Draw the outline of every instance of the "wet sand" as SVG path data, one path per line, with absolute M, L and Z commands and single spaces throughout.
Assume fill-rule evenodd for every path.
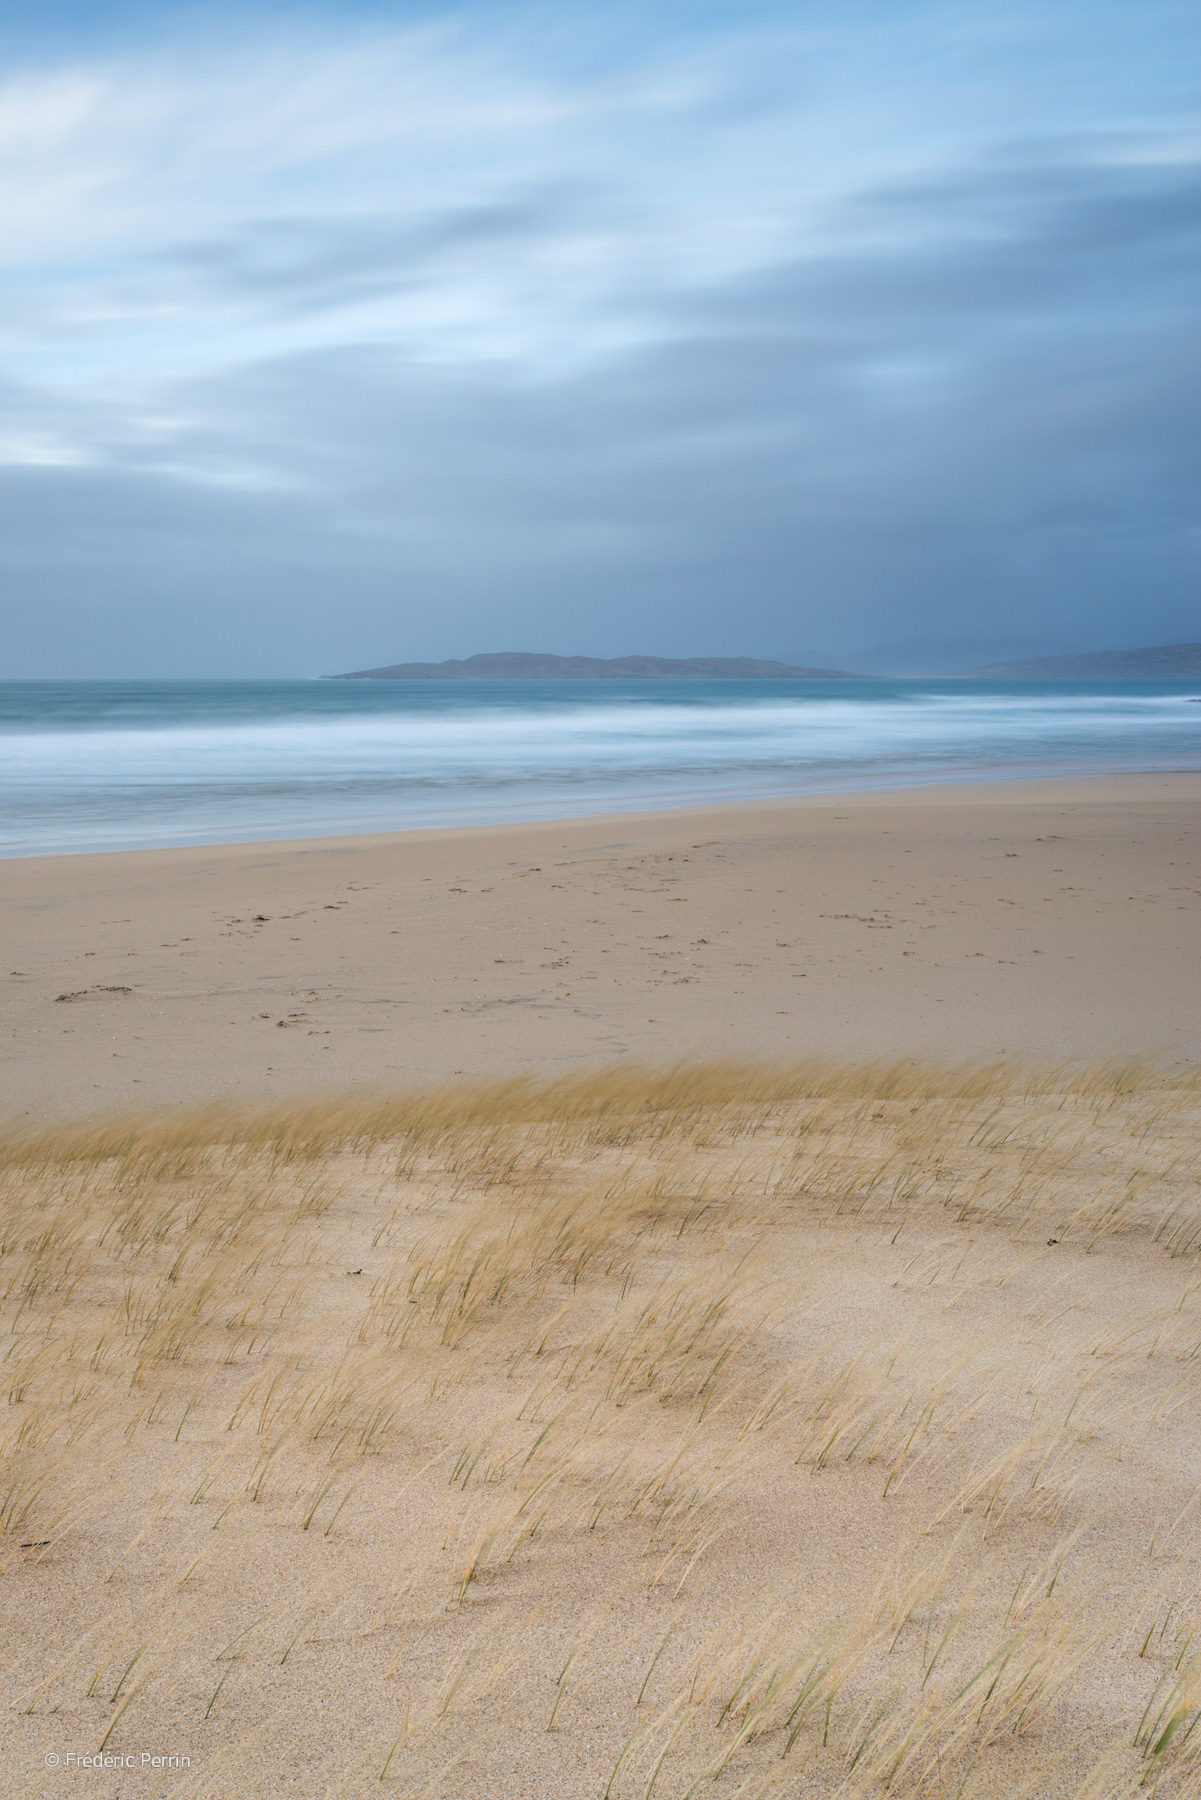
M 211 1098 L 277 1096 L 364 1084 L 381 1088 L 521 1071 L 551 1073 L 627 1057 L 656 1063 L 679 1058 L 994 1054 L 1065 1057 L 1148 1051 L 1178 1062 L 1201 1057 L 1201 776 L 1174 774 L 973 784 L 496 827 L 8 861 L 0 865 L 4 931 L 0 1041 L 4 1113 L 48 1117 Z

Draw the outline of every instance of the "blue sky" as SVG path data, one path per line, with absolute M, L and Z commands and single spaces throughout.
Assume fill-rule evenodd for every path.
M 1200 636 L 1198 289 L 1201 266 L 1201 24 L 1194 5 L 769 4 L 175 8 L 51 2 L 0 28 L 0 570 L 6 675 L 290 675 L 507 647 L 590 653 L 838 655 L 906 641 L 919 661 L 1163 641 Z

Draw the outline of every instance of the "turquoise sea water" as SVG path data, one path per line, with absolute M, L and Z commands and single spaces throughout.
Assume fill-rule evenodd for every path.
M 786 794 L 1067 772 L 1201 768 L 1201 681 L 1100 682 L 898 679 L 833 681 L 29 682 L 0 684 L 0 855 L 189 844 L 519 820 Z

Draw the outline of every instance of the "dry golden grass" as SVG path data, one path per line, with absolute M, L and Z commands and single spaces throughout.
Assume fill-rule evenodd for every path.
M 682 1800 L 691 1795 L 1183 1796 L 1201 1794 L 1198 1402 L 1201 1397 L 1201 1078 L 1133 1062 L 1068 1070 L 905 1065 L 604 1071 L 584 1078 L 240 1113 L 225 1109 L 5 1136 L 0 1227 L 5 1395 L 0 1493 L 6 1793 L 222 1797 L 402 1795 L 517 1800 Z M 141 1767 L 142 1755 L 190 1759 L 175 1769 Z

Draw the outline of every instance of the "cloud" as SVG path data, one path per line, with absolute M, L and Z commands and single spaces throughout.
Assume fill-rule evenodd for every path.
M 994 13 L 988 46 L 929 9 L 825 13 L 800 34 L 767 12 L 736 28 L 657 32 L 574 57 L 508 14 L 503 29 L 465 20 L 399 30 L 362 19 L 336 41 L 313 26 L 249 29 L 241 44 L 28 69 L 10 78 L 8 139 L 27 159 L 6 200 L 13 279 L 0 325 L 24 378 L 0 395 L 0 513 L 7 521 L 0 573 L 23 621 L 10 634 L 15 672 L 295 672 L 491 647 L 795 654 L 905 635 L 980 636 L 981 623 L 1068 644 L 1189 636 L 1195 628 L 1198 354 L 1191 317 L 1201 256 L 1201 136 L 1165 70 L 1102 60 L 1090 88 L 1063 101 L 1018 80 L 1035 46 L 1055 65 L 1071 14 Z
M 452 208 L 422 218 L 400 215 L 255 220 L 230 236 L 175 250 L 167 260 L 183 286 L 218 303 L 232 299 L 268 307 L 280 316 L 345 308 L 381 296 L 401 294 L 454 278 L 457 269 L 474 260 L 516 255 L 531 247 L 558 241 L 566 223 L 579 230 L 579 197 L 532 194 L 502 202 Z

